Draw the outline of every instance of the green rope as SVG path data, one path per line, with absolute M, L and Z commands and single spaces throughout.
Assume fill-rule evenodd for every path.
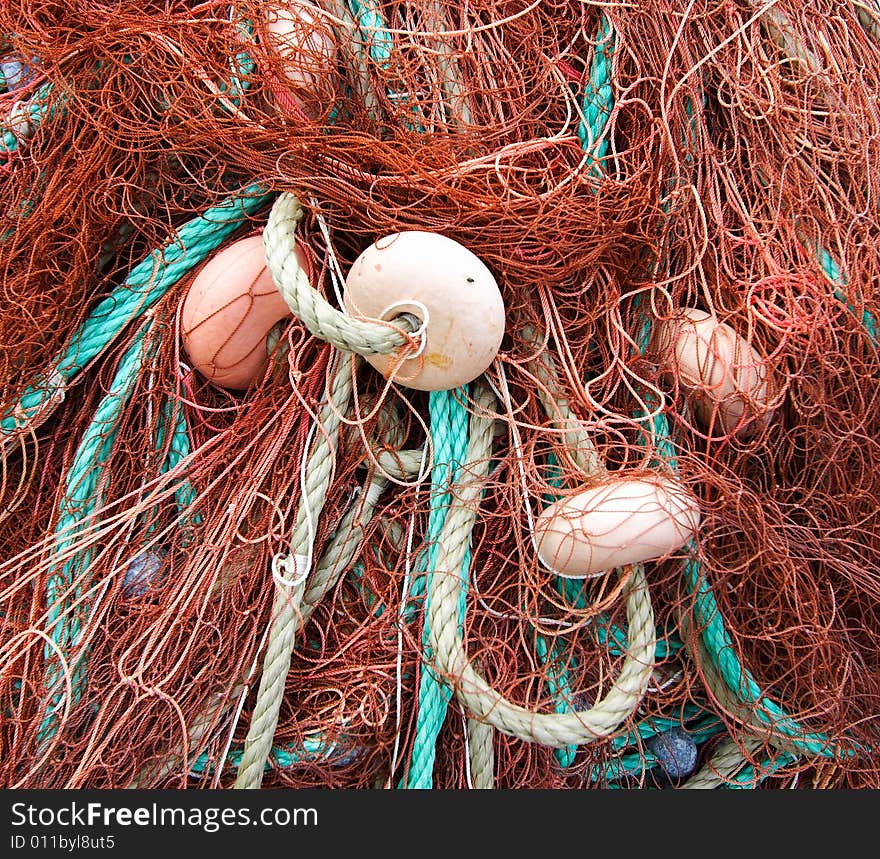
M 590 77 L 583 94 L 581 104 L 583 115 L 577 130 L 582 147 L 589 157 L 588 162 L 594 175 L 600 177 L 605 174 L 599 161 L 606 153 L 609 145 L 605 132 L 614 102 L 610 71 L 612 54 L 615 42 L 615 34 L 606 16 L 601 13 L 590 71 Z M 571 685 L 569 670 L 576 668 L 576 660 L 559 641 L 548 642 L 544 635 L 535 631 L 536 652 L 547 673 L 546 677 L 548 689 L 554 701 L 554 710 L 558 713 L 574 712 L 574 697 Z M 577 609 L 585 609 L 586 603 L 583 585 L 568 579 L 555 576 L 555 586 L 562 597 L 571 592 L 570 604 Z M 561 767 L 566 768 L 574 764 L 577 746 L 566 746 L 554 750 L 554 756 Z M 558 471 L 555 458 L 551 453 L 548 464 L 551 471 Z M 560 487 L 562 479 L 551 477 L 550 483 Z
M 689 591 L 694 597 L 694 615 L 705 647 L 712 663 L 718 669 L 725 684 L 740 703 L 753 709 L 754 715 L 763 726 L 794 741 L 801 750 L 833 757 L 828 739 L 821 735 L 808 733 L 777 705 L 765 696 L 750 673 L 739 661 L 734 651 L 732 642 L 697 554 L 697 543 L 693 539 L 688 546 L 690 556 L 685 565 L 685 581 Z M 657 409 L 652 420 L 652 431 L 655 447 L 674 473 L 678 470 L 670 428 L 665 412 Z M 650 341 L 652 323 L 648 315 L 643 315 L 635 341 L 640 354 L 644 354 Z M 648 392 L 645 403 L 652 409 L 660 403 L 655 394 Z
M 827 737 L 821 734 L 808 732 L 779 706 L 764 694 L 750 672 L 740 662 L 733 647 L 733 643 L 725 625 L 713 593 L 699 562 L 695 557 L 696 546 L 691 544 L 692 556 L 685 565 L 686 579 L 689 590 L 694 596 L 693 611 L 702 640 L 713 666 L 717 669 L 728 688 L 740 703 L 750 707 L 753 716 L 761 725 L 786 738 L 803 752 L 826 757 L 836 757 L 839 753 Z
M 381 14 L 378 3 L 373 0 L 347 0 L 348 5 L 357 23 L 365 44 L 368 48 L 371 59 L 382 68 L 387 68 L 392 52 L 392 38 L 386 29 L 386 24 Z
M 160 471 L 161 475 L 167 473 L 173 469 L 191 453 L 189 430 L 186 419 L 185 409 L 180 401 L 167 398 L 163 404 L 162 415 L 157 427 L 155 449 L 161 451 L 164 447 L 164 438 L 168 427 L 172 427 L 172 438 Z M 201 514 L 190 514 L 189 509 L 196 499 L 196 492 L 188 478 L 181 478 L 175 491 L 175 499 L 177 504 L 181 528 L 187 530 L 202 523 Z M 184 545 L 190 542 L 185 538 Z
M 582 147 L 589 156 L 588 162 L 594 175 L 600 178 L 603 174 L 600 161 L 606 154 L 609 147 L 609 141 L 605 132 L 614 104 L 611 76 L 611 63 L 617 37 L 605 14 L 601 14 L 595 48 L 590 70 L 590 77 L 584 92 L 581 105 L 583 116 L 578 126 L 577 131 Z
M 9 435 L 35 418 L 49 402 L 63 394 L 66 385 L 94 358 L 104 351 L 125 326 L 142 315 L 182 277 L 194 268 L 269 200 L 270 196 L 257 185 L 251 185 L 239 196 L 230 198 L 187 223 L 179 230 L 177 239 L 161 250 L 155 250 L 132 270 L 125 282 L 99 304 L 73 335 L 67 347 L 54 361 L 54 371 L 47 376 L 34 380 L 22 395 L 17 405 L 10 409 L 0 422 L 0 435 Z
M 768 777 L 774 774 L 784 767 L 794 763 L 798 760 L 796 756 L 787 752 L 780 752 L 773 759 L 765 758 L 757 772 L 753 764 L 747 764 L 735 774 L 729 778 L 726 788 L 737 790 L 755 788 Z
M 589 777 L 591 782 L 609 782 L 628 777 L 642 778 L 647 770 L 657 766 L 659 762 L 655 755 L 648 750 L 640 750 L 636 752 L 621 754 L 624 749 L 633 746 L 637 746 L 643 741 L 673 728 L 685 726 L 690 737 L 698 747 L 724 731 L 724 724 L 718 717 L 708 713 L 700 706 L 693 704 L 686 704 L 678 718 L 656 717 L 644 720 L 636 726 L 636 730 L 622 736 L 614 737 L 611 742 L 612 748 L 619 756 L 590 769 Z
M 291 744 L 273 747 L 264 768 L 268 772 L 273 766 L 284 769 L 305 763 L 327 761 L 342 765 L 351 757 L 352 752 L 339 752 L 336 743 L 324 739 L 319 736 L 304 738 L 300 745 Z M 202 753 L 190 765 L 190 772 L 194 775 L 213 772 L 215 766 L 208 753 Z M 228 751 L 223 766 L 231 766 L 237 770 L 241 762 L 243 751 L 237 749 Z
M 760 691 L 750 676 L 736 660 L 731 648 L 731 643 L 718 613 L 713 595 L 693 550 L 686 566 L 686 580 L 692 592 L 697 593 L 697 615 L 705 629 L 704 640 L 713 662 L 717 661 L 725 682 L 741 699 L 754 704 L 762 697 Z M 595 153 L 594 157 L 599 160 L 607 151 L 607 141 L 604 131 L 613 106 L 613 94 L 611 89 L 609 48 L 613 51 L 614 35 L 607 18 L 602 14 L 590 82 L 584 97 L 583 108 L 585 119 L 580 125 L 578 131 L 584 149 Z M 647 405 L 654 413 L 652 420 L 652 434 L 655 447 L 660 456 L 673 470 L 677 471 L 677 460 L 666 414 L 656 407 L 661 403 L 653 396 L 648 396 Z M 789 735 L 793 731 L 792 722 L 779 708 L 764 699 L 776 727 Z M 618 649 L 625 648 L 626 637 L 623 631 L 599 621 L 600 640 L 610 637 Z M 646 315 L 636 336 L 640 353 L 644 353 L 651 335 L 651 321 Z M 680 649 L 682 643 L 658 636 L 658 647 L 669 651 Z M 810 748 L 826 748 L 827 740 L 813 736 L 807 741 Z M 872 324 L 866 326 L 872 335 L 875 329 Z M 688 111 L 692 116 L 693 110 L 689 103 Z M 804 733 L 798 728 L 795 735 Z
M 21 422 L 35 416 L 70 380 L 109 345 L 126 325 L 143 314 L 175 283 L 215 249 L 270 197 L 257 186 L 250 186 L 242 196 L 231 198 L 181 227 L 177 240 L 162 250 L 153 252 L 133 270 L 122 286 L 100 304 L 77 331 L 56 363 L 55 377 L 29 387 L 19 403 L 2 422 L 3 433 L 12 433 Z M 57 534 L 73 533 L 60 542 L 57 553 L 62 553 L 79 530 L 77 526 L 100 505 L 94 494 L 100 471 L 111 454 L 116 424 L 137 378 L 143 359 L 144 330 L 140 332 L 124 357 L 110 391 L 101 402 L 81 442 L 67 478 L 67 493 L 61 503 Z M 90 549 L 66 561 L 59 572 L 51 573 L 47 588 L 51 637 L 62 654 L 75 645 L 80 635 L 79 617 L 67 618 L 67 608 L 58 604 L 58 594 L 86 575 L 93 553 Z M 57 730 L 57 713 L 65 694 L 55 687 L 62 678 L 53 647 L 46 645 L 46 687 L 51 690 L 48 713 L 38 734 L 42 742 L 51 738 Z M 172 441 L 163 468 L 163 474 L 181 461 L 189 452 L 189 438 L 182 407 L 174 417 Z M 194 501 L 195 493 L 188 480 L 183 480 L 174 493 L 181 513 Z M 85 665 L 80 661 L 73 671 L 73 702 L 80 700 L 85 680 Z M 77 586 L 72 600 L 78 599 L 81 586 Z M 157 442 L 162 443 L 165 430 L 161 430 Z
M 147 340 L 148 323 L 136 336 L 121 360 L 109 390 L 102 399 L 89 426 L 84 434 L 65 479 L 65 493 L 59 505 L 59 515 L 55 530 L 57 543 L 53 554 L 62 556 L 94 520 L 94 514 L 102 500 L 99 482 L 103 470 L 111 456 L 122 413 L 131 396 L 145 362 L 153 358 L 156 344 Z M 66 655 L 75 649 L 81 638 L 82 620 L 88 613 L 87 607 L 80 601 L 88 584 L 88 572 L 95 550 L 88 548 L 78 552 L 58 566 L 52 568 L 46 586 L 49 637 L 55 646 L 46 645 L 44 653 L 46 664 L 44 685 L 49 693 L 48 710 L 37 736 L 42 743 L 49 740 L 57 730 L 58 712 L 66 697 L 59 655 Z M 85 687 L 85 655 L 79 655 L 71 670 L 71 706 L 79 702 Z
M 860 318 L 855 307 L 850 301 L 844 289 L 848 284 L 846 275 L 840 269 L 836 261 L 824 248 L 817 246 L 817 251 L 822 269 L 831 282 L 837 286 L 833 294 L 837 300 L 845 304 L 850 313 L 860 319 L 862 325 L 874 345 L 878 345 L 880 333 L 876 319 L 867 308 L 863 308 Z
M 582 106 L 584 117 L 578 127 L 578 135 L 583 149 L 591 155 L 590 163 L 595 176 L 600 177 L 605 174 L 599 161 L 607 152 L 609 142 L 605 133 L 614 104 L 611 76 L 611 64 L 616 35 L 606 16 L 601 14 L 589 79 L 583 97 Z M 538 656 L 547 670 L 547 684 L 554 701 L 555 711 L 561 713 L 574 711 L 573 695 L 568 669 L 577 667 L 574 658 L 555 640 L 551 646 L 543 634 L 535 633 L 535 639 Z M 582 582 L 556 576 L 555 585 L 560 595 L 575 609 L 586 608 L 586 590 Z M 606 615 L 599 616 L 596 630 L 599 643 L 605 645 L 612 638 L 619 649 L 610 651 L 620 656 L 626 650 L 626 632 L 610 623 Z M 657 658 L 666 658 L 681 647 L 681 643 L 668 641 L 666 637 L 658 634 L 656 652 Z M 569 746 L 553 750 L 560 767 L 571 767 L 578 747 Z M 558 471 L 555 458 L 551 453 L 547 465 L 553 471 Z M 557 486 L 561 485 L 561 480 L 551 476 L 550 483 Z
M 455 391 L 432 391 L 429 397 L 431 438 L 434 446 L 434 459 L 427 541 L 429 545 L 422 570 L 435 568 L 437 563 L 439 539 L 452 498 L 451 489 L 458 480 L 461 462 L 466 458 L 469 435 L 468 414 L 461 400 L 468 394 L 466 386 Z M 426 599 L 424 614 L 425 619 L 422 633 L 423 655 L 419 689 L 416 733 L 408 771 L 398 787 L 406 789 L 427 789 L 432 787 L 437 738 L 444 722 L 452 691 L 431 670 L 430 630 L 428 624 L 428 603 Z M 415 580 L 412 590 L 413 596 L 420 596 L 429 584 L 431 572 Z M 462 577 L 467 581 L 470 558 L 467 554 L 462 566 Z M 462 599 L 459 608 L 462 623 L 466 588 L 462 588 Z

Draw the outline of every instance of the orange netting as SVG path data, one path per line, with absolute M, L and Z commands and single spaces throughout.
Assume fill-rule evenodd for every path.
M 579 583 L 566 596 L 533 552 L 527 511 L 584 483 L 543 400 L 565 398 L 611 471 L 671 472 L 645 434 L 662 392 L 680 479 L 701 503 L 698 557 L 738 656 L 766 695 L 804 728 L 856 753 L 830 759 L 769 737 L 719 695 L 697 643 L 682 551 L 647 568 L 657 628 L 685 644 L 661 655 L 645 700 L 614 736 L 619 740 L 651 720 L 703 713 L 702 763 L 729 734 L 764 786 L 879 787 L 880 637 L 880 360 L 873 320 L 878 316 L 879 19 L 850 2 L 781 0 L 769 9 L 746 0 L 623 3 L 423 0 L 375 3 L 389 39 L 385 57 L 343 3 L 319 0 L 315 13 L 336 45 L 317 85 L 291 99 L 276 96 L 284 70 L 266 32 L 269 3 L 10 0 L 0 10 L 6 57 L 34 58 L 32 77 L 0 98 L 6 144 L 0 151 L 0 354 L 4 416 L 52 366 L 78 327 L 152 249 L 168 246 L 187 221 L 255 183 L 272 194 L 293 191 L 308 211 L 298 235 L 316 259 L 314 283 L 332 302 L 335 266 L 343 273 L 374 239 L 404 229 L 431 230 L 454 238 L 484 260 L 502 287 L 507 335 L 488 377 L 498 391 L 496 444 L 474 532 L 465 628 L 468 653 L 499 692 L 534 711 L 552 712 L 558 701 L 536 636 L 557 647 L 575 705 L 587 706 L 606 692 L 624 657 L 597 629 L 626 629 L 623 583 L 612 576 Z M 285 549 L 300 498 L 300 471 L 334 354 L 295 320 L 286 322 L 264 378 L 245 392 L 222 391 L 191 370 L 181 346 L 179 312 L 194 271 L 172 284 L 148 315 L 120 328 L 110 345 L 84 367 L 49 417 L 6 441 L 0 492 L 0 779 L 6 787 L 230 787 L 249 722 L 273 596 L 270 561 Z M 264 786 L 393 787 L 403 777 L 416 735 L 416 701 L 422 665 L 420 597 L 403 613 L 400 589 L 427 542 L 431 486 L 410 479 L 388 486 L 364 532 L 358 559 L 318 605 L 298 641 Z M 656 347 L 638 342 L 646 317 L 656 326 L 683 307 L 700 307 L 728 323 L 761 354 L 772 380 L 772 419 L 739 434 L 700 420 L 679 381 L 664 374 Z M 319 558 L 373 463 L 363 443 L 381 447 L 382 402 L 399 415 L 396 449 L 425 448 L 429 397 L 386 382 L 366 365 L 356 374 L 356 406 L 343 435 L 314 543 Z M 59 552 L 56 530 L 78 448 L 125 355 L 143 334 L 150 351 L 121 410 L 84 525 Z M 622 750 L 613 737 L 580 747 L 568 767 L 551 750 L 495 733 L 495 775 L 498 788 L 603 786 Z M 74 554 L 90 556 L 80 590 L 63 596 L 84 618 L 67 670 L 86 664 L 82 695 L 59 714 L 46 741 L 47 581 Z M 597 169 L 578 133 L 603 19 L 613 31 L 610 113 L 601 124 L 608 151 Z M 454 698 L 436 748 L 435 787 L 467 787 L 465 721 Z M 162 568 L 146 590 L 125 585 L 130 563 L 147 554 Z M 172 463 L 169 409 L 184 422 L 192 453 Z M 36 98 L 52 106 L 24 132 L 9 117 Z M 553 358 L 557 390 L 535 370 L 542 356 Z M 268 204 L 226 242 L 265 224 Z M 622 783 L 649 786 L 655 777 L 647 767 Z

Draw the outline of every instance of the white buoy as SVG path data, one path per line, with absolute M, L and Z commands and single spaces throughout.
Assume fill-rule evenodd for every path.
M 345 307 L 352 316 L 390 320 L 409 312 L 425 324 L 424 348 L 419 356 L 407 359 L 394 371 L 399 361 L 396 356 L 369 356 L 368 362 L 387 378 L 392 373 L 400 384 L 419 390 L 445 390 L 455 388 L 476 378 L 488 368 L 499 351 L 505 328 L 505 309 L 499 288 L 491 272 L 476 255 L 456 241 L 436 233 L 406 230 L 378 240 L 358 257 L 347 276 L 344 299 Z
M 679 549 L 695 536 L 700 523 L 700 513 L 697 501 L 679 482 L 657 476 L 636 478 L 614 477 L 575 495 L 561 499 L 548 507 L 537 517 L 534 528 L 538 554 L 544 566 L 561 576 L 571 578 L 586 578 L 600 575 L 616 567 L 658 559 Z
M 766 425 L 773 416 L 769 404 L 772 394 L 767 363 L 755 349 L 729 325 L 699 309 L 689 308 L 680 311 L 669 320 L 658 324 L 652 344 L 662 370 L 677 379 L 696 417 L 704 427 L 718 427 L 725 433 L 734 433 L 744 436 Z

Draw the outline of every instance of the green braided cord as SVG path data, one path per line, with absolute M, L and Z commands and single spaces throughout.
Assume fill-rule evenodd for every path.
M 591 154 L 590 164 L 594 175 L 602 176 L 601 166 L 598 162 L 607 152 L 608 140 L 604 133 L 614 104 L 610 73 L 610 55 L 615 45 L 615 34 L 605 14 L 601 15 L 590 79 L 583 98 L 582 106 L 584 117 L 578 128 L 578 134 L 583 148 Z M 572 709 L 571 689 L 567 674 L 560 664 L 564 657 L 555 642 L 551 651 L 542 635 L 536 634 L 536 643 L 539 656 L 546 665 L 549 657 L 548 687 L 556 700 L 556 712 L 564 712 Z M 611 649 L 619 654 L 626 650 L 626 633 L 608 621 L 607 615 L 598 617 L 597 633 L 600 644 L 607 644 L 610 637 L 619 648 Z M 571 604 L 576 607 L 585 605 L 583 584 L 567 579 L 556 581 L 557 590 Z M 655 653 L 656 658 L 667 657 L 682 647 L 676 636 L 658 635 Z M 564 767 L 572 765 L 577 747 L 555 749 L 556 760 Z M 633 765 L 641 772 L 645 764 L 652 765 L 652 761 L 641 755 L 633 756 Z M 665 416 L 661 414 L 654 419 L 655 429 L 664 438 Z M 663 445 L 667 460 L 675 458 L 671 445 Z M 555 458 L 551 454 L 549 466 L 555 469 Z M 644 333 L 647 338 L 650 332 L 649 327 Z
M 685 580 L 691 593 L 696 595 L 694 610 L 704 644 L 712 662 L 720 671 L 723 681 L 734 695 L 744 704 L 755 708 L 755 715 L 763 725 L 796 741 L 802 749 L 832 756 L 827 738 L 817 734 L 808 734 L 777 705 L 765 697 L 749 672 L 740 663 L 733 649 L 732 643 L 697 555 L 696 540 L 689 542 L 690 557 L 685 566 Z M 677 473 L 677 460 L 667 417 L 664 411 L 656 408 L 660 402 L 654 393 L 650 392 L 646 395 L 646 405 L 655 412 L 652 422 L 652 435 L 655 448 L 666 463 Z M 646 351 L 651 337 L 652 321 L 645 313 L 641 318 L 636 335 L 636 344 L 641 355 Z M 693 124 L 696 119 L 690 102 L 686 107 Z M 633 306 L 638 307 L 641 297 L 637 297 Z
M 658 716 L 645 719 L 636 725 L 635 730 L 623 735 L 612 738 L 611 745 L 616 751 L 636 744 L 641 740 L 655 736 L 675 727 L 688 726 L 688 732 L 695 739 L 705 740 L 717 733 L 716 728 L 723 725 L 721 720 L 713 714 L 709 714 L 705 709 L 695 703 L 686 703 L 681 709 L 679 716 L 673 717 Z
M 725 683 L 742 703 L 755 708 L 755 715 L 763 725 L 776 732 L 792 739 L 805 751 L 827 755 L 835 754 L 829 749 L 829 741 L 823 735 L 807 733 L 777 705 L 765 697 L 750 673 L 739 661 L 733 649 L 733 645 L 698 557 L 696 542 L 692 540 L 689 545 L 690 557 L 685 566 L 685 580 L 691 593 L 696 596 L 694 610 L 703 641 L 713 663 L 719 670 Z M 658 450 L 674 472 L 678 470 L 675 456 L 668 453 L 673 450 L 670 428 L 665 413 L 661 411 L 656 414 L 652 424 Z M 639 351 L 643 354 L 647 348 L 651 332 L 651 320 L 644 316 L 636 340 Z
M 264 768 L 267 772 L 273 765 L 279 768 L 289 768 L 298 764 L 331 760 L 335 757 L 336 743 L 325 740 L 319 737 L 305 737 L 300 745 L 273 746 Z M 202 753 L 190 765 L 190 772 L 196 776 L 214 769 L 210 756 L 206 753 Z M 238 770 L 243 752 L 237 748 L 228 752 L 224 763 Z
M 627 649 L 627 636 L 625 630 L 612 623 L 608 615 L 604 612 L 597 615 L 595 623 L 595 630 L 598 642 L 607 648 L 610 654 L 614 656 L 623 656 Z M 684 645 L 674 631 L 658 629 L 655 657 L 657 660 L 670 658 L 682 649 Z
M 841 287 L 847 286 L 847 277 L 840 269 L 833 257 L 824 248 L 817 246 L 820 263 L 827 277 L 839 287 L 834 292 L 835 298 L 844 303 L 849 311 L 855 316 L 858 312 Z M 863 308 L 860 321 L 863 327 L 869 336 L 874 345 L 877 346 L 880 333 L 876 319 L 869 310 Z
M 133 269 L 124 283 L 98 305 L 73 335 L 66 349 L 56 358 L 54 373 L 49 377 L 36 380 L 26 389 L 17 405 L 8 411 L 0 423 L 0 434 L 12 434 L 17 428 L 33 419 L 46 404 L 63 392 L 65 385 L 112 342 L 125 326 L 143 314 L 182 277 L 198 265 L 249 217 L 259 210 L 271 197 L 256 185 L 252 185 L 239 196 L 230 198 L 188 222 L 179 230 L 178 238 L 163 249 L 154 251 Z
M 784 751 L 779 753 L 772 759 L 765 758 L 761 765 L 759 774 L 756 774 L 754 765 L 749 763 L 730 778 L 724 787 L 735 790 L 752 789 L 762 782 L 768 777 L 786 766 L 795 763 L 798 759 L 795 755 Z
M 658 717 L 641 722 L 637 727 L 637 731 L 622 737 L 612 738 L 612 747 L 617 753 L 629 746 L 636 746 L 640 741 L 662 733 L 672 728 L 686 726 L 688 734 L 698 747 L 724 731 L 724 725 L 716 716 L 708 715 L 700 706 L 689 704 L 684 709 L 681 718 L 668 718 Z M 647 750 L 622 755 L 618 758 L 593 767 L 590 773 L 590 781 L 595 782 L 602 780 L 611 781 L 626 777 L 642 777 L 648 769 L 655 767 L 658 763 L 656 756 Z
M 110 458 L 122 413 L 131 396 L 144 362 L 152 359 L 156 343 L 146 343 L 147 326 L 136 335 L 121 361 L 108 392 L 102 399 L 89 426 L 84 434 L 65 479 L 65 493 L 59 505 L 59 515 L 55 530 L 57 542 L 54 554 L 61 555 L 68 550 L 101 503 L 99 481 L 103 469 Z M 81 598 L 94 552 L 92 547 L 77 553 L 52 570 L 47 581 L 48 631 L 55 648 L 47 644 L 44 653 L 46 667 L 44 684 L 49 693 L 49 706 L 38 736 L 42 743 L 51 738 L 57 730 L 59 708 L 64 702 L 63 677 L 55 652 L 67 653 L 74 649 L 80 640 L 82 619 L 88 615 L 88 607 L 82 604 L 70 607 Z M 85 686 L 85 656 L 80 656 L 72 671 L 72 706 L 80 699 Z M 62 597 L 74 585 L 73 594 Z
M 606 16 L 601 14 L 589 79 L 582 98 L 582 109 L 584 117 L 579 123 L 577 131 L 582 147 L 589 155 L 588 163 L 594 175 L 601 177 L 602 169 L 599 160 L 606 154 L 609 144 L 605 131 L 614 103 L 610 71 L 615 34 Z M 573 668 L 577 664 L 557 640 L 551 646 L 542 634 L 535 632 L 535 643 L 538 656 L 547 671 L 547 683 L 557 713 L 573 712 L 574 708 L 571 684 L 566 664 Z M 555 577 L 556 588 L 564 598 L 568 592 L 574 591 L 574 597 L 570 602 L 576 608 L 583 608 L 585 604 L 583 588 L 570 579 Z M 573 745 L 554 749 L 554 756 L 561 767 L 570 767 L 574 763 L 577 747 Z M 557 470 L 555 458 L 551 453 L 548 464 L 551 470 Z M 551 479 L 551 484 L 560 485 L 561 479 Z
M 189 438 L 189 427 L 186 421 L 186 411 L 181 403 L 168 397 L 162 405 L 162 420 L 156 430 L 156 451 L 164 447 L 166 427 L 174 427 L 170 446 L 160 473 L 166 474 L 188 457 L 192 451 Z M 196 492 L 189 480 L 184 477 L 174 492 L 178 510 L 183 515 L 196 499 Z M 192 517 L 193 524 L 198 525 L 202 517 L 198 514 Z
M 828 739 L 818 734 L 808 734 L 777 705 L 765 697 L 749 672 L 740 663 L 733 649 L 732 641 L 725 626 L 710 586 L 697 556 L 697 547 L 695 541 L 689 543 L 690 557 L 685 565 L 685 579 L 691 593 L 696 595 L 694 610 L 705 646 L 713 663 L 718 668 L 725 683 L 743 704 L 755 706 L 755 715 L 765 726 L 796 741 L 804 750 L 831 756 Z M 678 470 L 675 459 L 666 455 L 665 451 L 672 449 L 670 429 L 665 414 L 659 412 L 653 422 L 653 429 L 661 453 L 673 470 Z M 647 337 L 641 336 L 637 342 L 642 353 L 647 346 Z M 642 327 L 642 334 L 650 337 L 650 320 Z
M 753 708 L 753 715 L 759 722 L 777 734 L 788 738 L 802 751 L 827 757 L 836 757 L 839 753 L 824 735 L 807 732 L 778 705 L 765 696 L 751 674 L 739 661 L 710 586 L 698 561 L 693 556 L 685 565 L 687 586 L 694 596 L 694 614 L 702 639 L 713 665 L 719 672 L 726 685 L 741 703 Z M 691 549 L 695 553 L 697 547 L 692 545 Z
M 617 36 L 606 16 L 601 14 L 589 82 L 584 92 L 582 106 L 584 117 L 577 129 L 583 150 L 591 154 L 590 163 L 594 175 L 603 176 L 600 160 L 606 154 L 609 144 L 605 132 L 614 104 L 613 90 L 611 80 L 611 57 Z M 571 712 L 573 708 L 570 680 L 564 666 L 566 655 L 557 642 L 550 648 L 544 636 L 536 633 L 536 647 L 539 657 L 548 669 L 548 687 L 555 700 L 555 712 Z M 556 577 L 556 589 L 574 608 L 584 608 L 586 603 L 583 584 L 575 580 Z M 567 767 L 573 764 L 577 746 L 555 749 L 554 755 L 561 766 Z M 661 636 L 657 638 L 656 655 L 665 657 L 672 649 Z M 615 641 L 623 644 L 621 653 L 627 650 L 626 633 L 617 627 L 612 627 Z M 603 625 L 600 619 L 598 630 L 600 643 L 606 643 L 608 630 L 607 617 Z M 551 454 L 547 462 L 551 470 L 557 470 L 555 455 Z M 559 485 L 560 479 L 551 478 L 551 484 Z M 573 659 L 569 656 L 567 662 L 574 667 Z
M 392 45 L 392 38 L 386 29 L 386 24 L 380 12 L 379 6 L 376 0 L 347 0 L 347 4 L 358 24 L 371 58 L 383 68 L 387 67 L 391 55 Z
M 588 163 L 594 175 L 598 177 L 603 174 L 599 162 L 607 153 L 609 142 L 605 132 L 614 104 L 610 73 L 611 61 L 616 39 L 615 32 L 605 15 L 601 14 L 593 60 L 590 70 L 590 78 L 582 97 L 582 110 L 584 118 L 580 121 L 577 131 L 583 148 L 589 155 Z
M 689 545 L 690 557 L 685 566 L 685 579 L 691 593 L 696 593 L 695 614 L 702 630 L 702 636 L 711 660 L 720 671 L 725 684 L 744 704 L 757 705 L 762 698 L 762 692 L 749 673 L 739 662 L 732 648 L 732 643 L 697 555 L 696 542 L 692 540 Z M 767 719 L 756 711 L 756 715 L 765 725 L 786 735 L 799 738 L 804 748 L 828 754 L 828 740 L 820 735 L 804 735 L 803 729 L 766 697 L 760 705 L 771 718 Z M 677 461 L 667 417 L 664 411 L 657 409 L 652 420 L 652 432 L 655 448 L 673 471 L 677 471 Z M 648 315 L 643 315 L 635 338 L 640 353 L 644 355 L 651 337 L 652 323 Z M 659 403 L 655 394 L 649 393 L 646 397 L 648 407 L 654 409 Z M 688 104 L 688 114 L 693 116 L 692 106 Z
M 168 427 L 173 427 L 171 442 L 160 472 L 164 474 L 172 470 L 191 453 L 190 439 L 184 406 L 178 401 L 168 398 L 163 403 L 162 416 L 157 427 L 155 450 L 162 450 L 165 442 L 165 433 Z M 188 478 L 182 478 L 174 492 L 182 527 L 186 528 L 191 524 L 196 526 L 201 524 L 202 518 L 198 513 L 190 516 L 189 509 L 196 499 L 196 492 Z
M 452 498 L 450 489 L 458 480 L 460 465 L 466 458 L 469 436 L 468 413 L 453 391 L 436 391 L 429 394 L 430 428 L 434 449 L 431 497 L 427 537 L 429 549 L 422 569 L 436 569 L 440 536 Z M 399 787 L 406 789 L 428 789 L 432 787 L 437 738 L 442 727 L 452 692 L 446 684 L 441 682 L 431 669 L 430 631 L 428 621 L 428 602 L 426 598 L 422 639 L 423 647 L 422 672 L 420 677 L 416 733 L 409 768 Z M 429 571 L 426 577 L 421 575 L 413 585 L 413 595 L 419 596 L 429 584 L 432 575 Z M 461 569 L 464 581 L 468 579 L 469 558 L 467 555 Z M 463 623 L 465 588 L 462 588 L 459 621 Z M 459 397 L 467 396 L 466 386 L 458 390 Z
M 240 97 L 251 85 L 250 81 L 241 77 L 252 75 L 257 65 L 248 51 L 242 50 L 231 60 L 231 77 L 228 89 L 225 82 L 221 82 L 218 87 L 220 91 L 227 95 L 230 102 L 236 107 L 240 107 Z M 249 20 L 242 20 L 237 27 L 239 34 L 248 39 L 253 36 L 254 31 L 253 22 Z

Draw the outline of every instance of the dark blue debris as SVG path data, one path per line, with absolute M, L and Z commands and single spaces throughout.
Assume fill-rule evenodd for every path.
M 688 777 L 695 771 L 698 755 L 698 748 L 692 737 L 683 729 L 678 727 L 673 727 L 666 731 L 651 737 L 646 742 L 647 748 L 653 753 L 664 772 L 671 780 L 680 780 Z
M 148 550 L 136 556 L 130 561 L 125 573 L 122 587 L 124 595 L 130 598 L 143 596 L 157 579 L 161 571 L 166 554 L 165 550 Z

